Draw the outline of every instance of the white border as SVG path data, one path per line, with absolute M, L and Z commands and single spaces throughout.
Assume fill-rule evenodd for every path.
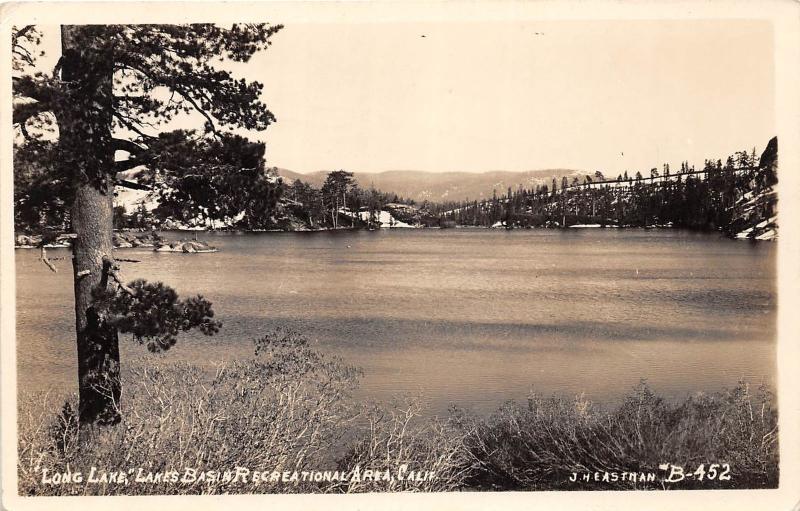
M 155 3 L 113 3 L 9 3 L 0 5 L 0 71 L 0 144 L 0 344 L 2 399 L 2 507 L 15 510 L 63 508 L 96 509 L 137 509 L 147 507 L 194 510 L 199 508 L 340 509 L 465 509 L 510 508 L 543 509 L 564 508 L 608 510 L 631 509 L 708 509 L 785 510 L 796 509 L 800 502 L 800 387 L 798 380 L 800 354 L 796 340 L 800 282 L 800 233 L 797 220 L 800 216 L 800 154 L 800 4 L 790 1 L 714 1 L 710 2 L 662 1 L 537 1 L 481 1 L 397 2 L 301 2 Z M 773 22 L 775 38 L 776 115 L 779 149 L 778 334 L 778 385 L 781 465 L 780 486 L 778 490 L 706 490 L 655 492 L 565 492 L 326 495 L 271 495 L 171 497 L 17 497 L 16 492 L 16 396 L 15 303 L 11 160 L 13 135 L 11 126 L 10 31 L 11 24 L 107 23 L 212 21 L 219 22 L 262 20 L 287 24 L 301 22 L 354 22 L 518 20 L 522 19 L 554 20 L 627 19 L 763 19 Z

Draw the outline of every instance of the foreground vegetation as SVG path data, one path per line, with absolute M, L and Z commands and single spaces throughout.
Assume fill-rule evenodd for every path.
M 675 404 L 657 397 L 643 382 L 616 409 L 607 412 L 580 397 L 573 400 L 533 395 L 524 403 L 508 402 L 489 418 L 454 408 L 447 418 L 428 417 L 414 400 L 378 406 L 356 403 L 350 396 L 360 371 L 314 350 L 301 335 L 279 330 L 256 341 L 254 357 L 205 370 L 186 364 L 132 362 L 126 373 L 122 421 L 113 427 L 77 429 L 76 402 L 46 395 L 22 396 L 19 414 L 19 489 L 21 495 L 146 494 L 207 494 L 230 493 L 494 490 L 547 490 L 777 487 L 777 414 L 768 390 L 753 393 L 745 382 L 724 393 L 694 396 Z M 729 463 L 730 480 L 685 480 L 676 484 L 663 483 L 658 464 L 682 465 L 691 471 L 700 464 Z M 656 472 L 657 480 L 570 481 L 571 475 L 593 473 Z M 225 479 L 224 470 L 249 469 L 248 477 Z M 255 477 L 255 470 L 278 477 Z M 186 476 L 186 467 L 197 470 Z

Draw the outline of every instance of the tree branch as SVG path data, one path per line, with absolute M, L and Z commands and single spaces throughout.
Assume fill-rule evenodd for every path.
M 24 37 L 27 33 L 35 28 L 35 25 L 27 25 L 20 29 L 14 34 L 14 38 L 17 38 Z
M 136 291 L 125 284 L 121 276 L 119 275 L 118 270 L 111 270 L 110 275 L 114 281 L 118 284 L 119 288 L 127 293 L 132 296 L 136 296 Z
M 152 139 L 157 138 L 143 132 L 137 127 L 128 119 L 117 111 L 115 110 L 112 115 L 117 118 L 125 127 L 136 133 L 145 139 Z
M 26 122 L 20 122 L 19 125 L 20 130 L 24 138 L 29 141 L 34 139 L 30 134 L 27 129 Z
M 119 273 L 119 268 L 113 259 L 107 256 L 103 256 L 103 264 L 104 278 L 110 277 L 118 284 L 119 288 L 132 296 L 136 296 L 136 291 L 125 284 L 123 279 Z
M 13 105 L 12 123 L 18 126 L 22 134 L 27 140 L 31 140 L 33 138 L 27 130 L 27 121 L 37 116 L 42 113 L 53 110 L 48 103 L 36 101 L 31 103 L 22 103 L 18 102 Z
M 150 162 L 152 160 L 149 158 L 131 158 L 129 159 L 115 162 L 112 172 L 114 174 L 135 168 L 139 166 L 144 165 Z M 127 186 L 122 182 L 117 184 L 120 184 L 129 188 L 136 188 L 132 186 Z
M 212 132 L 217 135 L 217 130 L 213 119 L 208 112 L 207 112 L 193 99 L 189 93 L 181 89 L 176 89 L 179 94 L 191 104 L 194 108 L 198 112 L 205 117 L 209 124 Z
M 28 97 L 43 103 L 53 104 L 54 99 L 58 97 L 59 93 L 58 89 L 46 80 L 37 80 L 30 76 L 22 76 L 20 77 L 12 77 L 12 90 L 14 95 L 22 97 Z
M 148 191 L 152 190 L 151 187 L 137 183 L 127 180 L 119 180 L 115 181 L 116 185 L 131 189 L 140 190 L 144 190 Z
M 30 52 L 25 48 L 18 44 L 14 44 L 12 48 L 12 53 L 21 59 L 26 63 L 30 65 L 34 65 L 34 60 Z
M 158 80 L 149 73 L 142 69 L 138 66 L 127 63 L 126 66 L 131 69 L 140 73 L 155 84 L 160 84 L 179 94 L 183 98 L 190 103 L 195 110 L 205 117 L 208 122 L 213 133 L 217 135 L 217 131 L 214 120 L 208 112 L 198 104 L 196 100 L 192 96 L 189 91 L 181 87 L 173 80 L 172 81 Z
M 41 250 L 41 254 L 40 259 L 52 272 L 57 273 L 57 269 L 51 262 L 48 258 L 47 253 L 45 246 L 43 241 L 40 250 Z
M 24 46 L 19 40 L 24 40 L 32 44 L 37 44 L 36 36 L 35 25 L 27 25 L 20 29 L 12 32 L 12 54 L 16 57 L 20 59 L 26 64 L 33 66 L 35 63 L 35 58 L 31 51 Z M 34 32 L 31 37 L 27 34 L 30 32 Z
M 61 56 L 54 67 L 52 75 L 55 77 L 58 77 L 61 69 L 63 65 L 64 58 L 65 57 Z
M 140 154 L 147 149 L 131 141 L 124 139 L 116 138 L 112 138 L 111 146 L 113 150 L 122 150 L 130 153 L 131 154 Z

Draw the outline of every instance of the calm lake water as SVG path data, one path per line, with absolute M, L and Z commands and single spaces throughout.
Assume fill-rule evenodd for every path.
M 735 385 L 739 379 L 775 384 L 776 244 L 732 241 L 719 236 L 674 230 L 514 230 L 456 229 L 294 233 L 200 233 L 200 237 L 221 248 L 214 254 L 170 254 L 141 249 L 120 249 L 120 256 L 143 261 L 122 266 L 126 279 L 144 277 L 173 285 L 183 295 L 200 293 L 209 298 L 224 327 L 216 337 L 187 334 L 165 355 L 151 355 L 128 339 L 121 339 L 123 360 L 148 355 L 203 364 L 252 354 L 252 339 L 277 326 L 288 326 L 306 333 L 320 347 L 365 370 L 358 396 L 378 400 L 409 394 L 420 396 L 438 414 L 453 403 L 482 412 L 492 412 L 503 400 L 524 398 L 530 391 L 569 396 L 584 392 L 589 399 L 612 405 L 644 377 L 657 392 L 673 398 Z M 74 392 L 77 378 L 70 262 L 58 260 L 59 274 L 53 274 L 38 260 L 38 250 L 16 250 L 19 389 L 42 390 L 51 387 Z M 191 234 L 171 232 L 165 237 L 177 239 Z M 51 250 L 52 257 L 65 255 L 67 250 Z

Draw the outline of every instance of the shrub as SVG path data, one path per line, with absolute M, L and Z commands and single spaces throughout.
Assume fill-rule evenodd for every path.
M 753 396 L 746 382 L 722 393 L 694 396 L 676 404 L 663 400 L 642 383 L 614 410 L 607 412 L 581 397 L 572 400 L 532 394 L 525 403 L 509 401 L 487 418 L 455 409 L 446 419 L 427 416 L 416 399 L 385 405 L 356 405 L 349 392 L 358 382 L 359 371 L 313 349 L 302 335 L 279 329 L 255 341 L 255 355 L 252 359 L 216 365 L 210 370 L 187 364 L 167 364 L 149 359 L 130 364 L 124 376 L 125 400 L 120 405 L 123 419 L 119 424 L 95 429 L 78 427 L 75 396 L 64 402 L 51 394 L 21 397 L 18 419 L 18 487 L 22 495 L 106 495 L 404 491 L 602 489 L 775 488 L 778 481 L 777 415 L 770 393 L 763 388 Z M 655 472 L 665 462 L 693 469 L 702 463 L 730 463 L 730 482 L 685 480 L 673 486 L 657 481 L 569 482 L 571 473 L 612 472 Z M 360 478 L 284 481 L 268 479 L 228 480 L 213 475 L 240 467 L 269 472 L 389 472 L 389 481 Z M 104 471 L 127 471 L 128 484 L 42 484 L 42 472 L 88 474 L 92 466 Z M 186 466 L 207 476 L 177 484 L 171 481 L 135 481 L 135 470 L 141 468 L 143 474 L 177 471 L 182 478 Z M 423 479 L 409 480 L 411 470 Z
M 97 494 L 185 494 L 317 491 L 321 488 L 276 482 L 244 483 L 210 479 L 184 484 L 137 482 L 130 480 L 128 485 L 102 484 L 42 485 L 40 468 L 46 468 L 52 473 L 82 471 L 85 476 L 92 466 L 111 471 L 139 467 L 146 473 L 196 468 L 200 471 L 219 471 L 239 466 L 273 471 L 314 469 L 335 464 L 333 452 L 357 414 L 347 398 L 359 372 L 335 359 L 330 360 L 311 349 L 303 338 L 292 333 L 279 331 L 256 341 L 257 356 L 250 360 L 218 365 L 211 375 L 189 364 L 162 364 L 151 360 L 134 362 L 124 377 L 127 399 L 122 408 L 123 421 L 113 427 L 79 430 L 73 418 L 74 397 L 59 416 L 50 416 L 53 405 L 51 396 L 40 396 L 39 407 L 24 406 L 19 413 L 19 465 L 20 495 Z
M 464 442 L 465 434 L 454 421 L 425 417 L 419 400 L 409 399 L 388 407 L 372 406 L 365 414 L 367 425 L 359 429 L 360 434 L 353 441 L 349 450 L 339 462 L 339 470 L 350 470 L 354 467 L 361 467 L 382 472 L 386 471 L 395 476 L 391 481 L 351 480 L 336 486 L 337 490 L 347 493 L 385 491 L 453 491 L 463 487 L 471 466 Z
M 665 487 L 660 477 L 653 483 L 633 480 L 619 481 L 612 484 L 591 481 L 578 484 L 569 482 L 569 474 L 591 472 L 657 472 L 661 463 L 669 463 L 694 469 L 702 463 L 730 463 L 732 475 L 730 482 L 686 480 L 674 488 L 775 488 L 778 482 L 777 413 L 772 407 L 772 396 L 763 387 L 757 396 L 752 396 L 748 385 L 742 381 L 735 389 L 716 394 L 695 396 L 676 404 L 669 404 L 656 395 L 642 382 L 613 413 L 606 413 L 581 398 L 570 400 L 532 395 L 525 406 L 512 402 L 507 403 L 496 413 L 486 420 L 461 414 L 462 429 L 471 428 L 466 441 L 474 466 L 466 485 L 474 488 L 509 490 L 576 489 L 637 489 Z

